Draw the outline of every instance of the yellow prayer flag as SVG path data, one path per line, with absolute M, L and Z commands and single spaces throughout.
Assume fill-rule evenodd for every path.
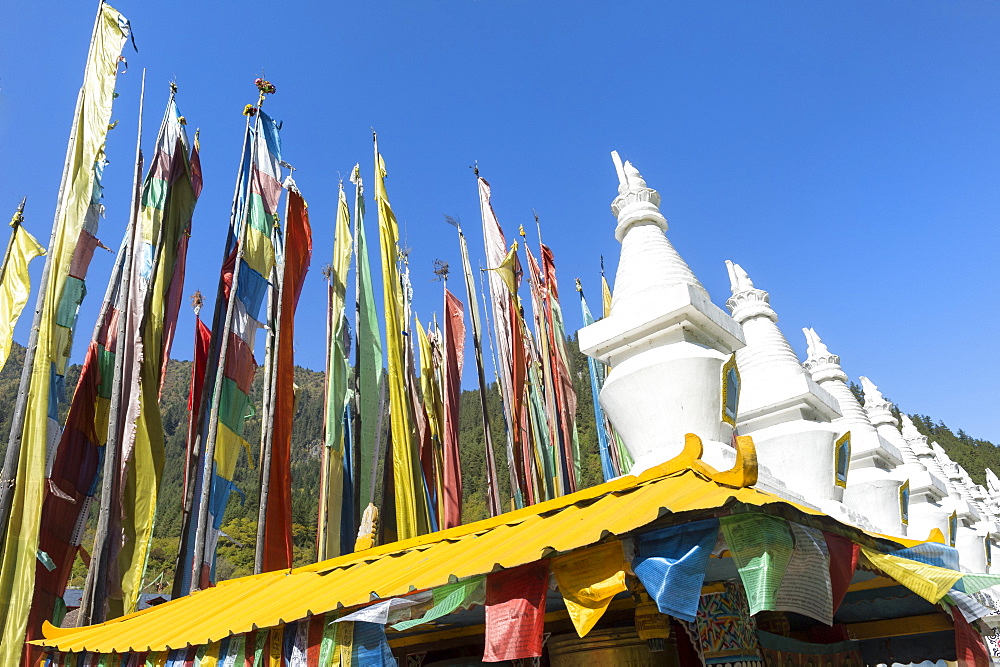
M 937 604 L 963 575 L 958 571 L 926 564 L 895 556 L 880 553 L 866 548 L 861 548 L 862 554 L 877 568 L 881 570 L 890 577 L 933 604 Z
M 580 637 L 586 636 L 604 614 L 612 598 L 619 593 L 626 591 L 625 576 L 626 565 L 621 541 L 615 541 L 578 551 L 552 559 L 551 566 L 570 617 Z
M 348 383 L 348 362 L 343 345 L 343 336 L 346 284 L 350 263 L 352 244 L 348 203 L 341 183 L 339 191 L 331 272 L 330 315 L 331 348 L 328 352 L 329 364 L 328 373 L 326 431 L 326 448 L 323 454 L 324 466 L 323 481 L 321 489 L 317 543 L 318 555 L 320 559 L 335 557 L 341 553 L 341 510 L 343 501 L 344 465 L 343 413 L 349 390 Z
M 216 667 L 219 662 L 220 642 L 216 642 L 208 645 L 198 667 Z
M 384 292 L 388 390 L 390 412 L 397 539 L 404 540 L 429 532 L 429 515 L 417 453 L 406 381 L 406 370 L 404 362 L 404 336 L 408 327 L 403 316 L 404 301 L 397 261 L 399 255 L 397 222 L 388 200 L 384 180 L 386 176 L 385 164 L 375 145 L 375 197 L 378 213 Z
M 21 224 L 14 227 L 10 253 L 0 286 L 0 370 L 4 366 L 9 355 L 12 344 L 14 328 L 27 301 L 30 291 L 30 277 L 28 271 L 28 265 L 32 259 L 45 254 L 45 250 Z
M 602 282 L 602 307 L 603 313 L 602 317 L 607 318 L 610 314 L 611 310 L 612 294 L 605 276 L 602 274 L 601 280 Z
M 128 21 L 108 4 L 102 4 L 99 10 L 68 151 L 69 159 L 64 176 L 62 197 L 58 203 L 53 246 L 49 248 L 50 265 L 38 333 L 37 350 L 31 370 L 18 467 L 0 565 L 0 665 L 17 664 L 20 659 L 33 593 L 48 443 L 58 425 L 48 417 L 50 386 L 53 364 L 58 372 L 65 366 L 69 353 L 67 344 L 71 339 L 71 328 L 58 321 L 60 306 L 73 303 L 82 296 L 82 281 L 76 280 L 73 293 L 66 289 L 71 265 L 91 207 L 94 192 L 95 166 L 101 157 L 110 117 L 119 57 L 128 33 Z M 77 312 L 67 306 L 66 312 Z
M 516 270 L 517 262 L 516 253 L 518 246 L 516 240 L 512 245 L 507 255 L 499 266 L 488 269 L 488 270 L 496 272 L 503 281 L 512 295 L 517 295 L 517 281 Z

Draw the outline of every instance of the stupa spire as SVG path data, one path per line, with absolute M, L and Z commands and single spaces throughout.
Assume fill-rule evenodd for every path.
M 830 352 L 814 328 L 802 328 L 808 343 L 807 358 L 804 365 L 815 381 L 832 394 L 838 401 L 842 416 L 838 421 L 872 427 L 865 411 L 847 385 L 848 377 L 840 365 L 840 357 Z
M 610 206 L 618 221 L 615 234 L 622 247 L 612 300 L 612 313 L 624 302 L 641 300 L 660 290 L 680 284 L 691 285 L 708 299 L 707 293 L 690 268 L 677 252 L 665 235 L 669 224 L 658 208 L 661 202 L 659 193 L 648 186 L 636 167 L 629 161 L 622 162 L 616 151 L 611 153 L 619 179 L 618 194 Z
M 767 367 L 761 371 L 769 374 L 806 375 L 797 356 L 785 337 L 776 324 L 778 316 L 771 306 L 769 292 L 755 287 L 747 272 L 738 264 L 726 259 L 732 294 L 726 303 L 734 319 L 743 327 L 748 345 L 737 352 L 737 362 L 746 385 L 754 382 L 752 375 L 757 367 Z M 767 377 L 757 378 L 762 386 L 767 382 Z
M 723 396 L 723 369 L 735 350 L 743 346 L 743 336 L 738 324 L 710 300 L 709 295 L 665 235 L 669 225 L 660 210 L 660 194 L 648 185 L 636 167 L 613 151 L 612 156 L 618 179 L 618 193 L 610 207 L 617 219 L 615 237 L 622 245 L 609 316 L 580 330 L 579 339 L 581 351 L 612 366 L 599 399 L 635 461 L 635 472 L 667 460 L 682 449 L 686 433 L 695 433 L 704 441 L 706 462 L 715 457 L 720 466 L 731 439 L 733 420 L 723 408 L 734 400 L 739 382 L 731 383 L 730 395 Z
M 864 408 L 873 426 L 875 426 L 881 436 L 895 446 L 900 452 L 904 464 L 916 464 L 923 470 L 927 469 L 921 463 L 916 454 L 904 436 L 898 429 L 899 422 L 893 413 L 894 404 L 886 399 L 875 384 L 867 376 L 859 376 L 864 396 Z

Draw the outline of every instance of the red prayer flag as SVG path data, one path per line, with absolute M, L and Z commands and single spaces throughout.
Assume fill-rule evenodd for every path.
M 544 559 L 529 564 L 487 575 L 486 588 L 486 618 L 484 662 L 495 662 L 535 657 L 540 657 L 542 653 L 545 605 L 549 579 L 549 562 Z
M 952 609 L 955 634 L 956 660 L 959 667 L 987 667 L 991 664 L 988 652 L 979 633 L 973 628 L 965 618 L 962 612 L 957 606 Z
M 311 231 L 306 203 L 299 192 L 291 186 L 288 193 L 288 211 L 286 225 L 284 278 L 280 318 L 275 395 L 275 408 L 264 546 L 263 572 L 292 568 L 291 447 L 292 423 L 294 413 L 294 360 L 293 355 L 294 315 L 311 257 Z
M 319 614 L 311 617 L 309 621 L 307 644 L 307 665 L 320 665 L 320 652 L 325 626 L 326 614 Z
M 463 303 L 445 288 L 444 338 L 445 346 L 443 382 L 443 401 L 444 405 L 443 424 L 443 496 L 441 519 L 441 529 L 454 527 L 461 524 L 462 502 L 463 487 L 459 446 L 459 402 L 464 351 L 465 329 Z
M 824 532 L 826 542 L 830 558 L 830 572 L 833 608 L 834 614 L 841 604 L 850 584 L 857 565 L 860 547 L 846 538 Z

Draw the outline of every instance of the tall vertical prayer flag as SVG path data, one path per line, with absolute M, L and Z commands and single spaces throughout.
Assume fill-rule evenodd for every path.
M 351 178 L 356 187 L 354 233 L 356 305 L 356 354 L 355 371 L 357 380 L 359 428 L 355 429 L 356 447 L 355 452 L 359 458 L 357 483 L 358 487 L 359 510 L 372 501 L 374 492 L 372 478 L 379 407 L 380 385 L 383 377 L 382 346 L 377 312 L 375 306 L 370 264 L 364 225 L 365 209 L 364 205 L 363 186 L 358 165 L 356 165 Z
M 547 246 L 541 243 L 540 248 L 542 265 L 548 297 L 547 302 L 550 320 L 551 363 L 553 364 L 559 421 L 569 484 L 569 491 L 576 491 L 580 480 L 580 460 L 578 434 L 576 423 L 576 410 L 577 400 L 566 342 L 566 332 L 558 295 L 558 289 L 553 251 Z
M 6 264 L 0 277 L 0 370 L 6 364 L 12 344 L 14 328 L 27 301 L 30 291 L 30 277 L 28 271 L 28 265 L 32 259 L 44 255 L 46 251 L 21 224 L 21 214 L 19 210 L 11 221 L 12 235 Z
M 484 662 L 496 662 L 541 656 L 546 598 L 549 578 L 549 561 L 545 559 L 487 575 L 485 622 L 485 641 Z
M 375 198 L 378 210 L 384 291 L 384 297 L 392 453 L 392 462 L 396 515 L 396 531 L 399 541 L 429 532 L 429 515 L 416 448 L 409 398 L 406 388 L 406 366 L 404 358 L 404 336 L 409 334 L 403 314 L 404 301 L 401 278 L 397 264 L 399 254 L 397 221 L 389 203 L 384 182 L 386 175 L 385 164 L 375 145 Z
M 420 393 L 412 400 L 420 446 L 420 461 L 428 502 L 432 530 L 436 530 L 439 524 L 441 496 L 443 492 L 442 475 L 443 460 L 441 454 L 441 422 L 443 409 L 439 383 L 437 378 L 435 356 L 437 349 L 437 339 L 433 342 L 418 318 L 415 317 L 417 346 L 419 351 L 420 376 L 419 381 Z M 416 394 L 417 382 L 413 381 L 411 385 L 411 394 Z
M 201 420 L 202 460 L 195 483 L 195 505 L 188 528 L 190 549 L 183 557 L 180 592 L 187 593 L 192 586 L 202 588 L 210 584 L 224 511 L 234 485 L 233 479 L 240 451 L 250 449 L 242 433 L 252 410 L 250 391 L 257 365 L 253 353 L 257 329 L 261 327 L 261 307 L 270 287 L 267 279 L 275 265 L 274 232 L 282 187 L 279 179 L 280 141 L 277 122 L 259 109 L 248 127 L 231 220 L 213 327 L 213 343 L 208 366 L 209 380 L 206 411 L 218 413 L 216 421 L 203 414 Z
M 163 456 L 163 435 L 158 403 L 165 357 L 170 354 L 164 337 L 171 332 L 168 304 L 183 290 L 183 272 L 176 269 L 184 260 L 196 193 L 192 184 L 187 140 L 172 93 L 157 138 L 157 149 L 143 187 L 135 233 L 126 234 L 74 398 L 50 476 L 43 511 L 41 546 L 58 566 L 52 571 L 39 567 L 29 634 L 38 635 L 42 621 L 50 618 L 54 602 L 65 590 L 97 481 L 96 462 L 109 436 L 112 387 L 117 382 L 123 386 L 120 432 L 126 433 L 126 449 L 120 473 L 125 493 L 113 506 L 106 587 L 115 593 L 108 602 L 113 616 L 135 609 L 149 546 Z M 121 349 L 134 361 L 121 378 L 115 377 L 115 360 Z M 121 346 L 117 338 L 121 319 L 132 323 Z M 130 265 L 133 269 L 127 277 L 123 270 Z M 196 150 L 190 159 L 198 163 Z M 127 293 L 130 306 L 121 298 Z
M 441 519 L 441 528 L 450 528 L 461 524 L 463 490 L 459 440 L 459 403 L 461 392 L 461 378 L 463 365 L 465 330 L 463 303 L 445 287 L 444 328 L 444 343 L 443 396 L 444 407 L 443 414 L 443 491 Z
M 199 161 L 197 148 L 191 149 L 182 117 L 171 94 L 157 140 L 156 151 L 144 183 L 135 242 L 131 298 L 133 302 L 135 365 L 133 372 L 126 429 L 131 438 L 125 441 L 122 544 L 117 571 L 111 574 L 122 590 L 121 606 L 113 610 L 118 614 L 135 612 L 137 606 L 152 536 L 160 479 L 164 462 L 164 433 L 159 405 L 159 398 L 183 290 L 187 248 L 193 214 L 200 188 L 195 176 Z
M 523 505 L 523 467 L 517 465 L 515 456 L 518 449 L 513 440 L 517 433 L 517 416 L 513 412 L 515 401 L 519 400 L 523 387 L 514 387 L 514 324 L 511 315 L 516 305 L 501 272 L 489 271 L 489 279 L 492 311 L 497 350 L 497 372 L 503 400 L 503 407 L 508 436 L 508 448 L 507 455 L 512 485 L 511 491 L 517 506 Z M 494 268 L 501 267 L 508 255 L 508 251 L 502 229 L 491 204 L 491 187 L 485 179 L 477 176 L 487 267 Z
M 346 283 L 350 264 L 351 246 L 350 215 L 346 196 L 341 184 L 336 215 L 333 255 L 330 277 L 329 329 L 331 333 L 330 348 L 328 352 L 329 366 L 326 373 L 326 405 L 324 467 L 320 503 L 320 515 L 317 547 L 319 560 L 337 556 L 344 552 L 344 538 L 354 538 L 352 525 L 343 525 L 345 498 L 345 477 L 352 473 L 345 468 L 346 447 L 344 421 L 349 394 L 347 346 L 344 337 L 348 335 L 345 307 Z M 352 506 L 353 497 L 345 504 Z
M 621 473 L 615 469 L 609 445 L 608 433 L 604 427 L 605 417 L 599 398 L 600 393 L 605 378 L 604 365 L 592 357 L 588 357 L 588 364 L 592 393 L 592 402 L 598 439 L 599 449 L 603 479 L 607 481 L 617 476 Z M 581 286 L 577 280 L 577 288 L 579 292 L 584 326 L 588 326 L 595 322 L 587 303 Z
M 458 231 L 460 251 L 467 297 L 469 301 L 471 330 L 478 378 L 480 403 L 483 420 L 487 493 L 487 504 L 492 517 L 501 513 L 492 436 L 487 403 L 487 386 L 482 354 L 482 331 L 475 286 L 468 254 L 468 246 L 460 226 L 455 222 Z
M 20 445 L 14 489 L 3 491 L 9 495 L 9 513 L 0 564 L 0 664 L 14 664 L 20 659 L 34 583 L 47 453 L 58 442 L 57 404 L 50 396 L 56 395 L 70 354 L 78 310 L 86 291 L 83 281 L 95 246 L 98 221 L 102 210 L 99 178 L 103 165 L 103 149 L 109 123 L 119 56 L 129 31 L 128 21 L 109 5 L 102 3 L 97 16 L 69 143 L 44 282 L 39 292 L 37 344 L 28 384 L 23 427 L 20 434 Z
M 278 340 L 276 385 L 272 390 L 276 393 L 270 467 L 268 500 L 265 527 L 263 571 L 291 568 L 293 559 L 292 538 L 291 455 L 292 421 L 294 414 L 294 318 L 302 288 L 311 259 L 312 241 L 307 204 L 289 176 L 286 182 L 288 202 L 284 239 L 284 277 L 281 293 L 281 303 L 277 325 L 280 335 Z

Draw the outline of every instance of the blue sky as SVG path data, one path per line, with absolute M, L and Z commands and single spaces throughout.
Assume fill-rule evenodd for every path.
M 147 68 L 145 147 L 150 150 L 172 78 L 179 86 L 178 102 L 191 127 L 200 127 L 206 187 L 195 215 L 186 291 L 214 294 L 243 129 L 242 107 L 257 98 L 252 81 L 263 72 L 278 88 L 266 109 L 284 122 L 283 150 L 311 207 L 315 253 L 297 324 L 296 361 L 313 368 L 322 367 L 324 288 L 319 269 L 329 260 L 338 178 L 359 161 L 371 193 L 371 127 L 377 130 L 390 177 L 386 185 L 411 253 L 416 310 L 424 319 L 441 306 L 441 287 L 431 281 L 434 258 L 458 264 L 457 242 L 441 214 L 459 216 L 471 241 L 474 265 L 483 254 L 473 161 L 493 186 L 495 208 L 510 240 L 537 209 L 546 241 L 555 252 L 569 328 L 581 324 L 572 278 L 581 277 L 593 303 L 598 300 L 598 263 L 602 253 L 613 276 L 619 251 L 609 206 L 618 186 L 608 151 L 618 149 L 661 192 L 671 240 L 721 306 L 729 294 L 724 259 L 738 261 L 770 296 L 792 345 L 804 356 L 801 326 L 814 326 L 851 376 L 867 375 L 905 411 L 927 413 L 975 436 L 1000 442 L 995 262 L 1000 206 L 1000 39 L 1000 4 L 981 2 L 644 3 L 462 2 L 144 2 L 120 0 L 115 6 L 132 21 L 139 53 L 127 48 L 129 71 L 120 77 L 105 183 L 108 214 L 99 236 L 116 249 L 126 222 L 140 73 Z M 0 45 L 0 211 L 28 195 L 27 225 L 41 239 L 48 238 L 69 127 L 97 2 L 38 2 L 5 12 L 6 38 Z M 113 259 L 100 251 L 91 271 L 73 358 L 81 359 Z M 185 307 L 173 356 L 190 358 L 192 317 Z M 26 342 L 29 314 L 19 326 L 17 340 Z

